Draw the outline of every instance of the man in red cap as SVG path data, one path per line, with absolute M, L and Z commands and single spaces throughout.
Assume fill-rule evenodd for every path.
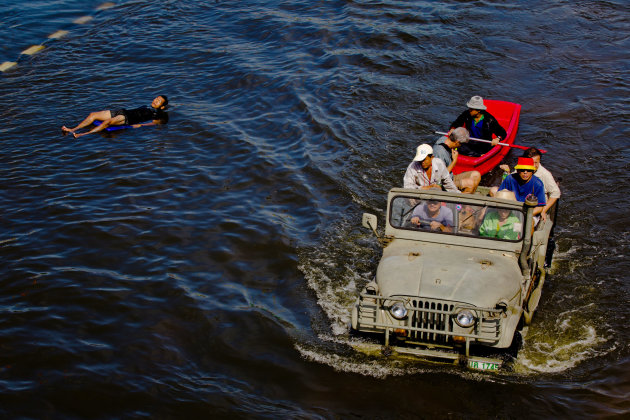
M 507 189 L 514 192 L 517 200 L 523 202 L 530 193 L 538 198 L 538 205 L 534 211 L 535 216 L 540 214 L 546 204 L 546 196 L 543 182 L 537 177 L 532 176 L 536 170 L 533 158 L 519 157 L 517 165 L 515 166 L 516 172 L 506 177 L 499 187 L 499 190 Z

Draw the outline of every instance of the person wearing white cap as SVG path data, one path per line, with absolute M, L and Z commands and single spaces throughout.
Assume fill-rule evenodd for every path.
M 433 158 L 433 148 L 427 144 L 423 144 L 417 147 L 416 155 L 411 163 L 408 167 L 404 176 L 404 188 L 415 189 L 425 189 L 436 188 L 441 190 L 443 187 L 446 191 L 455 192 L 459 192 L 450 175 L 444 162 L 438 158 Z
M 471 137 L 487 140 L 491 140 L 492 144 L 480 142 L 471 142 L 463 146 L 460 152 L 465 155 L 472 156 L 480 156 L 488 151 L 499 143 L 501 139 L 505 139 L 507 134 L 505 130 L 497 121 L 495 117 L 488 112 L 481 96 L 473 96 L 465 105 L 469 108 L 460 114 L 451 124 L 449 133 L 458 127 L 465 127 L 470 133 Z

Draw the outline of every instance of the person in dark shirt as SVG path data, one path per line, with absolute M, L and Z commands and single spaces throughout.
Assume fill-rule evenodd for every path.
M 159 95 L 152 101 L 151 106 L 145 106 L 133 109 L 104 110 L 90 113 L 86 119 L 73 128 L 61 127 L 63 134 L 72 133 L 75 138 L 94 133 L 99 132 L 111 126 L 124 125 L 130 125 L 134 127 L 162 124 L 168 122 L 168 114 L 164 111 L 168 103 L 167 95 Z M 98 120 L 103 122 L 89 131 L 84 133 L 77 133 L 76 131 L 89 125 Z M 148 121 L 152 122 L 146 123 Z
M 470 137 L 493 141 L 492 144 L 472 141 L 464 145 L 459 149 L 461 154 L 474 157 L 482 155 L 488 151 L 506 137 L 507 134 L 504 128 L 497 122 L 496 118 L 487 111 L 481 96 L 473 96 L 466 104 L 469 109 L 461 113 L 451 125 L 449 133 L 456 128 L 460 127 L 464 127 L 469 131 Z

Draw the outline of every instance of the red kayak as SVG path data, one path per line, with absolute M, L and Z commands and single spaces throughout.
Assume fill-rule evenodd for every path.
M 521 105 L 514 103 L 504 101 L 484 99 L 483 103 L 487 107 L 487 111 L 495 117 L 500 125 L 505 129 L 507 134 L 506 138 L 501 140 L 501 143 L 514 144 L 516 134 L 517 134 Z M 459 155 L 456 166 L 452 169 L 454 174 L 458 174 L 462 172 L 474 170 L 479 171 L 482 175 L 488 172 L 498 165 L 508 153 L 511 147 L 497 145 L 483 155 L 478 157 L 472 157 Z

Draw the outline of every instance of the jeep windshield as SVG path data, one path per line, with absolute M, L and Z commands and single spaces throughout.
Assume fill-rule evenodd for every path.
M 406 230 L 436 232 L 435 233 L 503 240 L 512 242 L 519 241 L 523 235 L 524 215 L 522 211 L 507 207 L 503 207 L 499 204 L 473 205 L 469 203 L 450 200 L 421 199 L 404 196 L 397 196 L 392 199 L 389 216 L 392 227 Z

